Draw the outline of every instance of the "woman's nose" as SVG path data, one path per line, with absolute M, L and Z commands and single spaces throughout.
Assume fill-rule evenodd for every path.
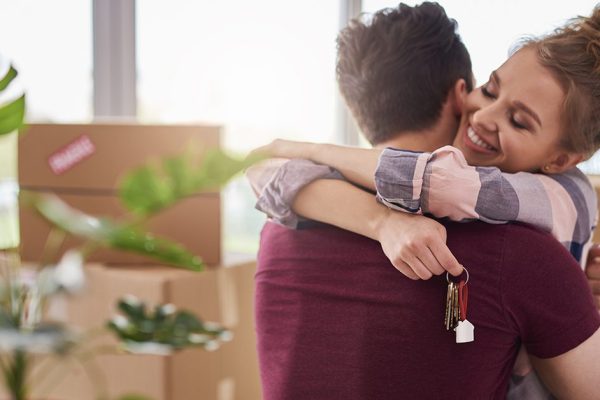
M 473 113 L 472 121 L 474 125 L 475 129 L 484 130 L 490 132 L 495 132 L 497 129 L 497 114 L 495 108 L 491 106 L 486 106 L 488 107 L 483 107 Z

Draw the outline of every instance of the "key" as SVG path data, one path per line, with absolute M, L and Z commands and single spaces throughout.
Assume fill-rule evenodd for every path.
M 446 330 L 449 331 L 452 325 L 452 321 L 454 306 L 454 282 L 448 282 L 448 292 L 446 295 L 446 316 L 445 320 Z
M 454 286 L 454 296 L 452 296 L 453 301 L 452 306 L 452 329 L 455 329 L 458 324 L 459 318 L 460 320 L 459 311 L 460 309 L 458 303 L 458 287 L 455 283 Z
M 447 291 L 446 306 L 445 313 L 445 317 L 444 324 L 447 330 L 451 329 L 450 328 L 450 322 L 452 306 L 452 297 L 454 292 L 453 288 L 454 284 L 454 282 L 449 282 L 448 284 Z

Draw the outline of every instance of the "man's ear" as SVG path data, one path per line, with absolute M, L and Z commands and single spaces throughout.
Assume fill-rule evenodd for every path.
M 561 173 L 575 166 L 584 160 L 584 156 L 578 153 L 562 152 L 557 155 L 547 163 L 541 168 L 542 172 L 549 174 L 556 174 Z
M 462 115 L 465 105 L 466 98 L 468 93 L 467 88 L 466 82 L 463 78 L 456 81 L 456 82 L 449 95 L 450 99 L 452 102 L 455 115 Z

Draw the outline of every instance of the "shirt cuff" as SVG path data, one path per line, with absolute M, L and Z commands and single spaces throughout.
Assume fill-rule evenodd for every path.
M 274 222 L 292 229 L 296 229 L 301 218 L 291 208 L 294 200 L 300 190 L 312 182 L 319 179 L 344 179 L 342 175 L 336 170 L 328 166 L 315 163 L 311 161 L 303 159 L 293 159 L 284 164 L 276 172 L 267 184 L 258 199 L 255 208 L 267 214 Z
M 423 187 L 423 179 L 426 167 L 431 155 L 430 153 L 414 152 L 390 148 L 386 148 L 380 155 L 375 175 L 375 183 L 377 191 L 377 197 L 378 201 L 391 208 L 402 211 L 413 213 L 419 213 L 421 209 L 421 194 Z

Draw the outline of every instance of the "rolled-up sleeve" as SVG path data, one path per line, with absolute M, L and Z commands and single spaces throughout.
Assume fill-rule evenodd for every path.
M 375 181 L 377 193 L 377 199 L 388 207 L 412 213 L 421 213 L 421 194 L 423 187 L 423 180 L 426 166 L 433 154 L 429 153 L 412 152 L 390 148 L 386 148 L 380 156 L 375 175 Z
M 375 177 L 378 199 L 389 207 L 413 213 L 428 213 L 438 217 L 447 217 L 456 221 L 479 219 L 489 223 L 501 223 L 518 220 L 519 201 L 514 189 L 504 177 L 502 172 L 496 167 L 476 167 L 468 165 L 461 151 L 451 146 L 445 146 L 431 153 L 415 153 L 392 149 L 387 149 L 381 155 Z
M 569 250 L 576 259 L 582 261 L 585 254 L 584 246 L 589 242 L 597 221 L 596 193 L 586 177 L 577 167 L 558 175 L 549 175 L 521 172 L 513 174 L 502 172 L 498 167 L 477 167 L 468 165 L 461 151 L 451 146 L 445 146 L 431 153 L 416 153 L 393 149 L 387 149 L 381 154 L 375 176 L 378 200 L 391 208 L 407 212 L 430 214 L 440 218 L 445 217 L 458 221 L 477 219 L 490 223 L 503 223 L 515 221 L 531 224 L 550 233 Z
M 302 159 L 294 159 L 287 162 L 277 169 L 260 194 L 256 204 L 255 208 L 265 213 L 275 222 L 292 229 L 296 229 L 301 218 L 292 209 L 293 202 L 299 191 L 307 185 L 316 180 L 321 179 L 344 179 L 342 175 L 336 170 L 328 166 L 315 163 L 311 161 Z
M 445 217 L 458 221 L 480 217 L 475 208 L 481 187 L 481 183 L 476 168 L 468 165 L 462 153 L 457 149 L 451 146 L 445 146 L 431 153 L 417 153 L 393 149 L 386 149 L 381 155 L 375 175 L 375 185 L 377 189 L 377 197 L 379 201 L 391 208 L 412 213 L 428 213 L 440 218 Z

